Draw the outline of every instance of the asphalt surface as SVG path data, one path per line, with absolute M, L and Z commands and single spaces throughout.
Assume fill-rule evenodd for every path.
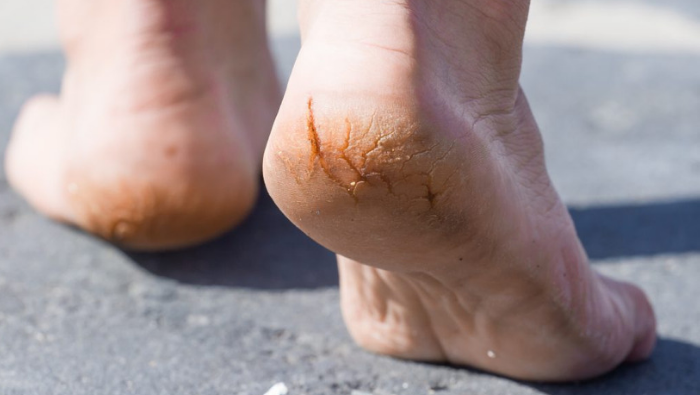
M 333 255 L 306 238 L 286 220 L 263 192 L 255 212 L 244 225 L 210 244 L 176 253 L 130 254 L 69 227 L 58 225 L 37 215 L 11 191 L 0 174 L 0 393 L 8 395 L 225 394 L 262 395 L 276 382 L 285 382 L 292 394 L 351 394 L 354 390 L 370 394 L 510 395 L 540 394 L 693 395 L 700 393 L 700 312 L 698 308 L 700 265 L 700 55 L 625 54 L 556 47 L 527 47 L 522 82 L 545 135 L 548 161 L 553 179 L 570 209 L 595 267 L 607 274 L 639 283 L 649 294 L 658 312 L 660 342 L 650 362 L 622 367 L 606 377 L 591 382 L 566 385 L 543 385 L 517 382 L 465 368 L 405 362 L 366 353 L 354 345 L 344 329 L 338 307 L 337 275 Z M 0 54 L 0 151 L 4 151 L 11 126 L 22 103 L 35 92 L 58 91 L 63 62 L 58 53 Z M 298 42 L 296 37 L 281 37 L 274 42 L 282 76 L 289 73 Z

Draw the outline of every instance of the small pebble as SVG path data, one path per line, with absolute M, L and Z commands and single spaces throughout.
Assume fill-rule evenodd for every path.
M 288 390 L 287 386 L 283 383 L 277 383 L 269 390 L 264 394 L 267 395 L 286 395 L 288 394 Z

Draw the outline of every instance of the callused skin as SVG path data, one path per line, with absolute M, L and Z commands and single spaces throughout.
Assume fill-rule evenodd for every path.
M 512 1 L 464 1 L 452 3 L 438 2 L 429 8 L 424 2 L 319 1 L 306 3 L 302 14 L 304 43 L 265 154 L 264 175 L 270 194 L 285 214 L 310 237 L 339 254 L 343 314 L 351 334 L 360 345 L 375 352 L 404 358 L 465 364 L 519 379 L 550 381 L 579 380 L 605 373 L 624 361 L 648 357 L 655 341 L 653 312 L 643 293 L 634 286 L 607 279 L 592 271 L 569 216 L 548 178 L 539 130 L 517 81 L 526 10 Z M 437 25 L 438 13 L 450 7 L 463 17 Z

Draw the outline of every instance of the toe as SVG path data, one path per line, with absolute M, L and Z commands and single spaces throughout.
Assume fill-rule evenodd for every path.
M 655 347 L 657 338 L 656 329 L 656 320 L 653 308 L 648 298 L 642 290 L 634 285 L 628 284 L 627 286 L 635 315 L 635 343 L 626 359 L 627 362 L 637 362 L 642 361 L 650 357 Z
M 617 310 L 620 318 L 618 322 L 625 329 L 620 333 L 629 341 L 621 340 L 618 344 L 626 346 L 618 351 L 626 354 L 620 359 L 629 362 L 637 362 L 647 359 L 652 353 L 656 343 L 656 323 L 655 314 L 647 296 L 640 288 L 630 283 L 618 281 L 604 277 L 604 281 L 611 292 L 610 296 L 618 300 L 620 304 Z
M 12 187 L 26 198 L 36 209 L 52 218 L 64 221 L 69 221 L 68 207 L 65 203 L 64 190 L 61 179 L 63 164 L 62 158 L 65 141 L 58 126 L 59 114 L 59 103 L 57 97 L 46 95 L 41 95 L 33 98 L 25 105 L 15 125 L 6 155 L 5 167 L 8 180 Z

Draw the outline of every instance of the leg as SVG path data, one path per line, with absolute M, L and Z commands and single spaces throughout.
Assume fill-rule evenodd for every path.
M 351 334 L 360 345 L 377 352 L 404 358 L 465 364 L 520 379 L 555 381 L 582 379 L 605 373 L 624 361 L 647 358 L 655 343 L 655 319 L 649 303 L 639 288 L 602 277 L 591 269 L 566 209 L 551 184 L 545 166 L 541 136 L 519 84 L 522 43 L 529 2 L 521 0 L 396 0 L 302 0 L 303 46 L 266 151 L 264 173 L 269 192 L 288 217 L 314 239 L 339 254 L 343 314 Z
M 60 0 L 58 5 L 62 37 L 68 61 L 61 98 L 41 96 L 28 103 L 16 126 L 7 157 L 7 175 L 13 186 L 41 211 L 53 218 L 75 224 L 127 247 L 145 249 L 181 247 L 213 237 L 239 222 L 250 210 L 257 194 L 259 163 L 279 100 L 278 86 L 266 40 L 263 0 L 136 0 L 114 1 Z

